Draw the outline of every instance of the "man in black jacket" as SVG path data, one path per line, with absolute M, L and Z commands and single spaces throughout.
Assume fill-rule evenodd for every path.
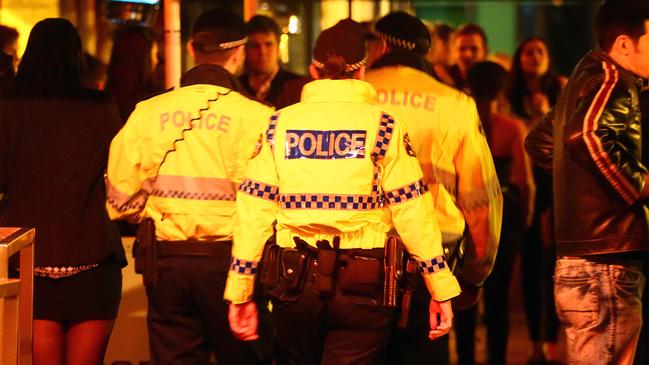
M 281 33 L 278 24 L 271 18 L 261 15 L 256 15 L 250 19 L 246 25 L 247 29 L 248 41 L 245 48 L 246 52 L 246 58 L 245 62 L 246 68 L 245 72 L 239 79 L 248 93 L 274 107 L 285 83 L 292 80 L 298 79 L 302 76 L 285 70 L 280 66 L 279 53 L 279 46 Z
M 525 147 L 535 163 L 553 172 L 553 182 L 557 255 L 555 274 L 555 300 L 558 314 L 566 329 L 568 362 L 572 364 L 632 364 L 642 322 L 641 298 L 645 283 L 641 262 L 649 250 L 648 215 L 646 204 L 649 193 L 649 173 L 642 161 L 641 142 L 642 138 L 639 94 L 644 78 L 649 78 L 649 4 L 642 0 L 607 0 L 598 8 L 596 31 L 600 50 L 588 53 L 577 66 L 554 108 L 529 135 Z

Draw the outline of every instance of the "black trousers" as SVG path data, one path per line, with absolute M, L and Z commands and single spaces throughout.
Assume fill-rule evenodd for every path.
M 232 336 L 228 321 L 228 304 L 223 300 L 223 296 L 230 259 L 228 254 L 222 257 L 212 256 L 174 256 L 159 258 L 157 263 L 158 281 L 155 287 L 147 287 L 148 305 L 148 327 L 152 362 L 159 365 L 176 364 L 182 365 L 199 364 L 209 364 L 210 354 L 214 353 L 219 365 L 269 364 L 272 353 L 272 330 L 270 325 L 270 315 L 264 303 L 258 303 L 260 330 L 260 340 L 249 342 L 238 341 Z
M 506 359 L 510 324 L 509 309 L 509 290 L 519 238 L 519 233 L 503 230 L 496 258 L 492 272 L 485 281 L 483 288 L 484 309 L 485 309 L 484 317 L 487 333 L 488 365 L 506 365 Z M 457 344 L 458 365 L 471 365 L 475 363 L 475 333 L 477 318 L 477 306 L 456 313 L 455 325 Z
M 415 365 L 424 364 L 449 365 L 449 336 L 447 335 L 433 341 L 428 338 L 428 334 L 430 329 L 429 312 L 430 295 L 420 275 L 417 275 L 411 301 L 411 307 L 406 328 L 402 329 L 394 328 L 388 345 L 386 365 Z
M 276 330 L 277 350 L 277 364 L 282 365 L 339 365 L 352 364 L 359 365 L 382 364 L 385 348 L 390 332 L 393 310 L 384 308 L 377 304 L 366 303 L 367 299 L 344 295 L 338 290 L 331 298 L 323 298 L 315 291 L 315 285 L 310 274 L 302 292 L 295 301 L 281 301 L 273 298 L 273 317 Z
M 521 266 L 524 304 L 527 320 L 530 341 L 540 341 L 557 342 L 560 323 L 556 313 L 554 302 L 554 286 L 553 282 L 554 266 L 556 259 L 554 245 L 550 247 L 545 247 L 541 239 L 541 227 L 540 216 L 541 212 L 537 212 L 534 217 L 531 227 L 524 232 L 521 241 Z

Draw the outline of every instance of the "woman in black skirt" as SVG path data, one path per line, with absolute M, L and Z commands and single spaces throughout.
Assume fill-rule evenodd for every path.
M 62 19 L 44 19 L 32 29 L 24 56 L 18 70 L 15 85 L 0 103 L 0 193 L 5 193 L 0 206 L 0 226 L 29 226 L 36 227 L 34 307 L 34 364 L 101 364 L 117 312 L 121 290 L 121 268 L 125 263 L 124 253 L 115 226 L 109 221 L 104 207 L 105 191 L 103 176 L 106 166 L 109 143 L 120 127 L 120 117 L 111 99 L 101 92 L 85 89 L 80 86 L 80 73 L 82 65 L 82 48 L 79 34 L 69 21 Z

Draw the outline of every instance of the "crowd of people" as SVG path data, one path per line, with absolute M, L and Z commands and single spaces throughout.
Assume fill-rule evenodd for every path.
M 599 47 L 583 57 L 569 78 L 554 73 L 550 45 L 537 35 L 523 39 L 511 58 L 490 54 L 487 33 L 477 24 L 426 23 L 406 12 L 392 12 L 370 24 L 345 19 L 318 34 L 307 76 L 284 70 L 279 60 L 280 28 L 272 18 L 257 14 L 246 23 L 236 13 L 221 9 L 207 10 L 193 22 L 188 49 L 196 66 L 183 73 L 179 89 L 163 90 L 157 38 L 147 27 L 123 26 L 116 29 L 109 65 L 84 52 L 77 29 L 66 19 L 47 18 L 32 28 L 24 55 L 18 61 L 16 29 L 0 26 L 0 226 L 36 226 L 34 301 L 34 364 L 102 364 L 119 305 L 125 254 L 119 238 L 138 225 L 135 267 L 143 276 L 148 300 L 147 319 L 151 360 L 156 364 L 348 364 L 449 364 L 450 351 L 456 352 L 459 365 L 476 364 L 475 333 L 482 307 L 487 336 L 487 363 L 507 365 L 510 316 L 509 303 L 515 260 L 521 258 L 521 288 L 531 345 L 528 364 L 634 364 L 649 362 L 646 350 L 636 345 L 647 339 L 645 278 L 649 248 L 649 174 L 642 121 L 649 120 L 649 96 L 643 92 L 649 77 L 649 6 L 640 0 L 607 0 L 599 7 L 595 28 Z M 561 325 L 566 329 L 566 359 L 559 355 L 557 342 Z M 456 331 L 455 349 L 449 349 L 449 330 Z M 411 257 L 401 262 L 401 246 Z

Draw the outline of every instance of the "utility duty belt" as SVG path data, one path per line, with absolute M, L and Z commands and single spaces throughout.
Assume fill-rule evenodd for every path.
M 208 256 L 230 258 L 232 246 L 232 241 L 157 241 L 156 237 L 154 221 L 150 218 L 146 218 L 139 224 L 136 239 L 133 246 L 133 255 L 135 263 L 135 272 L 143 275 L 143 282 L 145 286 L 152 286 L 156 284 L 157 278 L 157 272 L 156 263 L 159 258 L 179 256 Z
M 266 293 L 272 297 L 282 301 L 295 301 L 302 292 L 307 281 L 311 281 L 316 292 L 323 298 L 331 297 L 338 291 L 344 295 L 353 296 L 358 304 L 378 305 L 395 308 L 397 301 L 398 285 L 403 269 L 403 251 L 396 239 L 389 239 L 384 248 L 366 249 L 339 249 L 340 238 L 336 236 L 331 244 L 327 239 L 316 242 L 317 247 L 311 246 L 298 237 L 294 237 L 296 248 L 282 248 L 273 243 L 265 246 L 260 269 L 259 282 Z

